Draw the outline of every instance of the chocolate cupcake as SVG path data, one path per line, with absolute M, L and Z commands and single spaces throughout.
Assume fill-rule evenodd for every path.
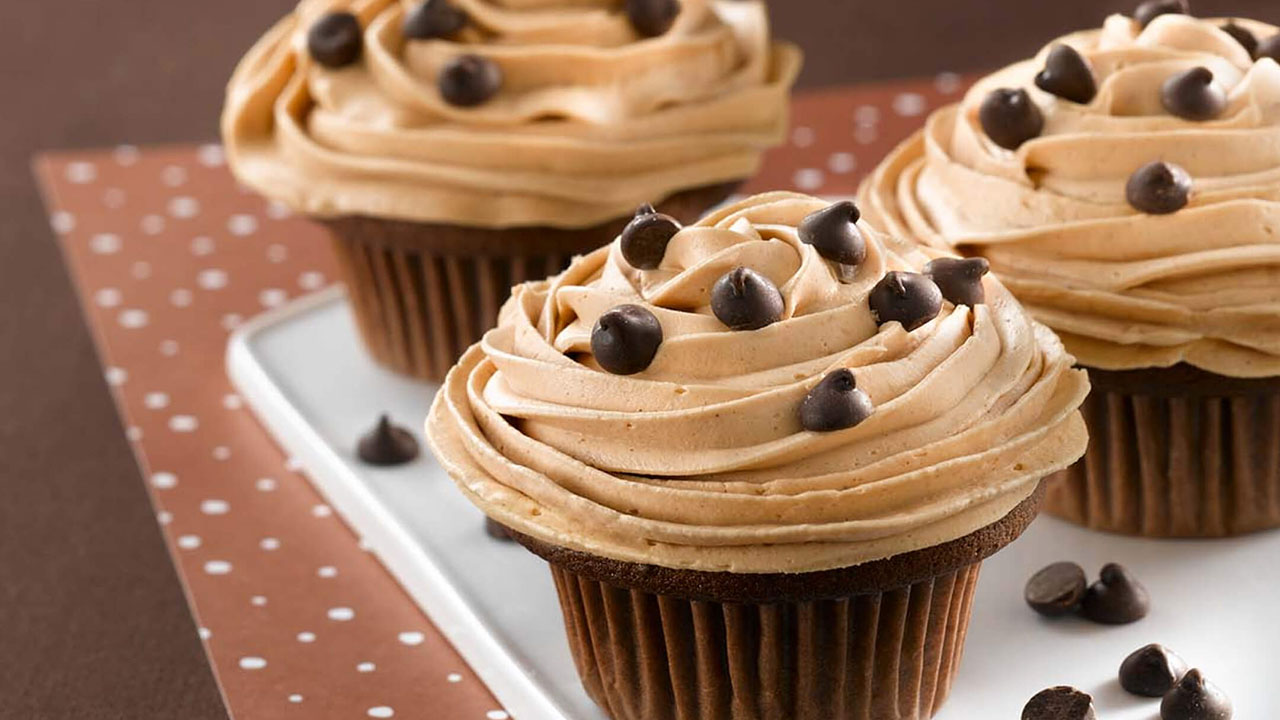
M 1277 28 L 1257 22 L 1143 13 L 1144 22 L 1116 15 L 1100 28 L 1055 40 L 1036 57 L 982 79 L 959 104 L 940 110 L 878 168 L 860 191 L 867 217 L 890 231 L 988 260 L 992 270 L 1038 320 L 1055 330 L 1090 375 L 1093 391 L 1083 408 L 1091 439 L 1087 456 L 1051 484 L 1045 508 L 1055 515 L 1101 530 L 1154 537 L 1206 537 L 1234 535 L 1280 526 L 1280 457 L 1274 450 L 1280 426 L 1280 153 L 1271 151 L 1280 135 L 1280 66 L 1270 57 L 1252 58 L 1247 38 L 1277 39 Z
M 461 353 L 491 326 L 512 285 L 560 271 L 572 256 L 610 242 L 645 202 L 678 221 L 691 221 L 757 171 L 763 152 L 786 135 L 789 90 L 801 63 L 795 47 L 771 40 L 763 1 L 687 0 L 680 2 L 548 2 L 533 6 L 478 0 L 336 2 L 307 0 L 266 34 L 241 61 L 228 86 L 221 127 L 230 166 L 241 183 L 329 226 L 362 336 L 376 360 L 403 373 L 438 381 Z
M 941 706 L 956 676 L 980 562 L 1018 536 L 1038 512 L 1041 480 L 1081 456 L 1087 438 L 1077 409 L 1088 383 L 1052 334 L 1030 320 L 1005 289 L 972 262 L 932 261 L 921 250 L 892 242 L 858 221 L 857 207 L 790 193 L 769 193 L 733 204 L 676 233 L 652 258 L 618 241 L 577 260 L 561 276 L 516 287 L 496 327 L 452 369 L 426 421 L 429 443 L 465 495 L 552 567 L 571 649 L 586 690 L 614 720 L 659 720 L 752 717 L 835 720 L 929 717 Z

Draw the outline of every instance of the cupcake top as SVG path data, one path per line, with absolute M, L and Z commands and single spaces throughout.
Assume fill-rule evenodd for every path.
M 321 216 L 352 214 L 479 227 L 545 226 L 586 227 L 627 215 L 637 204 L 689 189 L 745 178 L 756 172 L 763 151 L 784 138 L 788 114 L 788 93 L 801 65 L 798 49 L 771 40 L 764 2 L 756 0 L 304 0 L 249 51 L 230 80 L 221 127 L 232 170 L 244 184 L 301 212 Z
M 433 405 L 426 431 L 438 458 L 468 497 L 492 518 L 537 540 L 603 557 L 672 568 L 743 573 L 793 573 L 848 567 L 955 540 L 999 520 L 1034 492 L 1041 478 L 1082 456 L 1086 439 L 1078 408 L 1088 384 L 1052 333 L 1030 320 L 979 259 L 936 258 L 890 240 L 859 222 L 856 207 L 791 193 L 768 193 L 733 204 L 686 228 L 643 208 L 617 241 L 577 260 L 555 279 L 517 286 L 494 329 L 454 367 Z
M 1178 9 L 1178 2 L 1146 3 L 1133 18 L 1115 15 L 1100 29 L 1071 34 L 1051 43 L 1032 59 L 1012 65 L 978 82 L 960 103 L 933 114 L 923 132 L 896 150 L 864 185 L 861 197 L 868 217 L 889 230 L 983 257 L 1036 318 L 1053 328 L 1083 365 L 1112 370 L 1173 366 L 1181 361 L 1218 374 L 1237 377 L 1280 376 L 1280 99 L 1280 67 L 1270 55 L 1280 55 L 1276 27 L 1246 20 L 1198 19 L 1180 13 L 1153 14 L 1153 8 Z

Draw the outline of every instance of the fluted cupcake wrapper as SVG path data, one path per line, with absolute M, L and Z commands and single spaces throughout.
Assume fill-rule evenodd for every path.
M 1097 530 L 1151 537 L 1225 537 L 1280 527 L 1280 389 L 1271 381 L 1235 381 L 1201 372 L 1188 382 L 1170 378 L 1170 371 L 1121 374 L 1089 371 L 1094 387 L 1082 408 L 1091 439 L 1085 458 L 1052 478 L 1044 507 L 1050 514 Z

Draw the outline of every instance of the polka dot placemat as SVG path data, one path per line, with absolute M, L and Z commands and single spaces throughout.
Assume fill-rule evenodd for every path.
M 234 392 L 224 374 L 223 355 L 228 335 L 243 319 L 334 282 L 335 268 L 321 229 L 235 184 L 218 145 L 141 148 L 125 145 L 106 151 L 50 154 L 36 165 L 48 201 L 52 226 L 61 242 L 111 386 L 228 705 L 237 718 L 448 718 L 452 720 L 502 720 L 509 717 L 465 663 L 303 477 L 303 467 L 280 452 Z M 750 191 L 783 188 L 837 195 L 851 195 L 863 175 L 941 103 L 957 98 L 964 82 L 946 73 L 928 81 L 807 93 L 797 98 L 789 144 L 772 153 Z

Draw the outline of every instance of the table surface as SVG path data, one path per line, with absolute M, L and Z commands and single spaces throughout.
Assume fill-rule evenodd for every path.
M 0 347 L 22 349 L 0 354 L 0 457 L 6 458 L 0 476 L 7 498 L 0 505 L 0 566 L 6 571 L 0 603 L 4 641 L 0 646 L 0 715 L 49 718 L 225 717 L 225 711 L 101 370 L 48 228 L 47 218 L 28 170 L 31 155 L 40 149 L 214 139 L 223 83 L 235 60 L 261 31 L 293 4 L 287 0 L 226 0 L 216 3 L 168 0 L 80 0 L 75 3 L 26 3 L 5 26 L 0 65 L 6 68 L 6 116 L 0 148 Z M 1106 12 L 1125 9 L 1133 3 L 1104 0 L 1046 3 L 999 0 L 961 11 L 949 0 L 919 0 L 907 4 L 851 0 L 793 0 L 773 3 L 777 34 L 803 42 L 809 55 L 802 83 L 808 86 L 989 67 L 1024 56 L 1054 34 L 1097 22 Z M 1201 14 L 1237 14 L 1279 21 L 1280 11 L 1272 0 L 1196 1 Z

